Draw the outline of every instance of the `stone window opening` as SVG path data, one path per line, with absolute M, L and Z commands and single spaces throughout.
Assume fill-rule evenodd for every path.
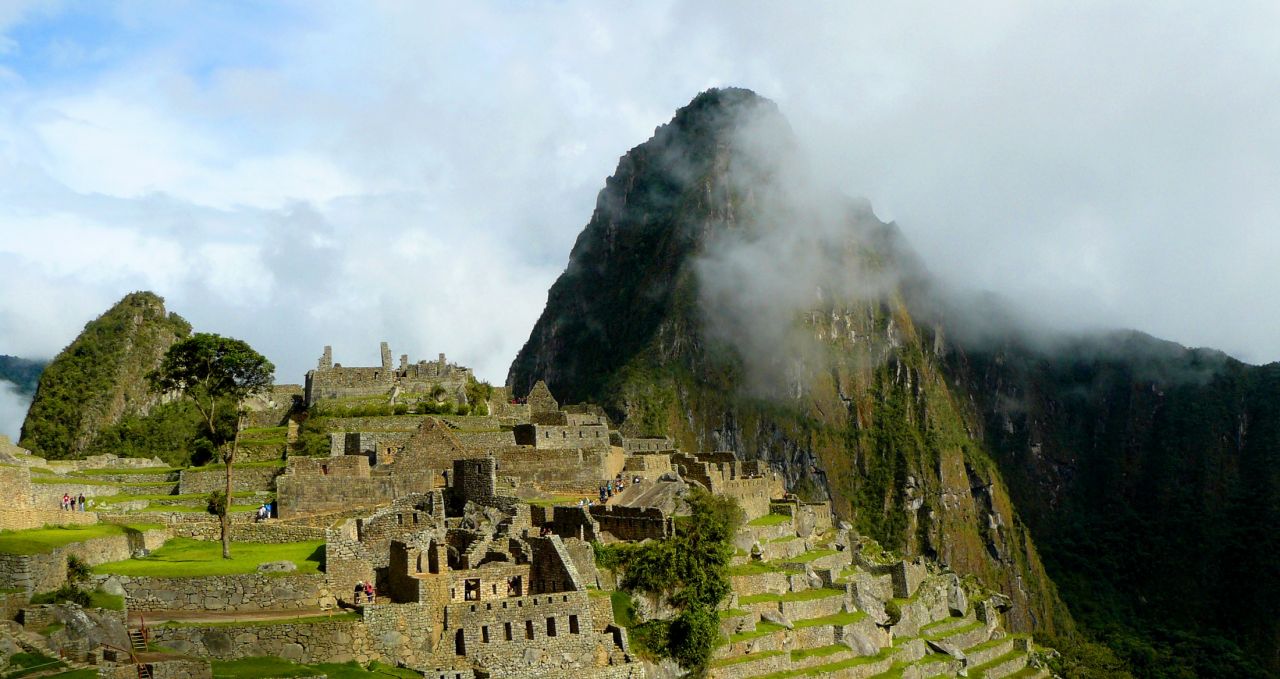
M 459 628 L 455 635 L 455 654 L 459 656 L 466 656 L 466 651 L 465 638 L 463 629 Z
M 482 643 L 490 643 L 489 631 L 489 627 L 487 625 L 482 627 Z
M 507 578 L 507 597 L 517 597 L 522 596 L 522 577 L 517 575 Z
M 554 617 L 547 617 L 547 637 L 556 637 L 556 623 Z
M 525 635 L 527 640 L 534 640 L 534 629 L 533 622 L 530 618 L 530 620 L 526 620 L 526 624 Z
M 569 630 L 570 634 L 578 634 L 580 633 L 579 629 L 578 616 L 573 614 L 568 616 L 569 622 Z
M 496 596 L 497 594 L 497 584 L 493 582 L 492 587 L 492 594 Z
M 510 622 L 506 622 L 504 625 L 504 637 L 505 641 L 512 641 L 513 639 L 512 626 Z
M 469 601 L 478 601 L 480 597 L 480 579 L 476 578 L 471 579 L 466 579 L 464 585 L 464 600 Z

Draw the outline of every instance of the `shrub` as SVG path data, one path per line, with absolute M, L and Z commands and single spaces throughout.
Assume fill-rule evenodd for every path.
M 74 555 L 68 555 L 67 560 L 67 580 L 71 583 L 77 584 L 86 581 L 90 573 L 90 567 L 85 561 Z
M 206 508 L 208 513 L 217 516 L 221 516 L 227 511 L 227 497 L 224 490 L 215 490 L 208 495 Z

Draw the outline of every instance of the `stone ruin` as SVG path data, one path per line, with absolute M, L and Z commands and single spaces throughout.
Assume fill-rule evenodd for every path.
M 340 401 L 346 399 L 372 399 L 390 402 L 412 403 L 430 397 L 440 389 L 446 397 L 458 403 L 467 403 L 466 387 L 474 378 L 472 370 L 447 361 L 442 352 L 435 361 L 421 361 L 410 363 L 407 354 L 401 355 L 398 366 L 393 366 L 391 350 L 387 342 L 380 342 L 381 365 L 374 367 L 344 367 L 333 362 L 331 346 L 325 346 L 316 368 L 307 372 L 303 389 L 305 403 L 308 408 L 324 401 Z

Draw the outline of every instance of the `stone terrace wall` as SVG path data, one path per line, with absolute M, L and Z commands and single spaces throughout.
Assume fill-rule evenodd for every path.
M 58 509 L 64 492 L 73 497 L 83 494 L 87 498 L 115 495 L 120 493 L 120 488 L 114 485 L 78 483 L 59 479 L 56 483 L 49 483 L 34 481 L 30 484 L 30 500 L 32 508 L 45 509 Z
M 0 488 L 4 489 L 0 495 L 5 509 L 23 509 L 31 506 L 32 494 L 30 475 L 30 470 L 26 467 L 20 467 L 0 466 Z
M 68 556 L 75 555 L 91 566 L 130 558 L 135 549 L 157 549 L 169 538 L 166 530 L 150 530 L 144 532 L 94 538 L 56 548 L 47 553 L 23 555 L 0 553 L 0 589 L 18 588 L 28 594 L 56 589 L 66 582 L 66 564 Z
M 279 515 L 286 519 L 309 513 L 323 513 L 339 511 L 355 507 L 372 507 L 389 503 L 398 498 L 417 493 L 427 493 L 438 486 L 439 472 L 434 470 L 402 471 L 389 475 L 362 477 L 329 475 L 323 476 L 283 475 L 278 480 Z
M 475 450 L 485 450 L 495 448 L 510 447 L 516 444 L 515 438 L 512 431 L 482 431 L 478 432 L 459 431 L 454 432 L 460 442 L 467 448 Z
M 541 450 L 525 447 L 497 449 L 494 454 L 498 462 L 498 473 L 507 476 L 516 476 L 526 483 L 531 483 L 545 490 L 552 491 L 594 493 L 605 479 L 612 478 L 621 468 L 622 456 L 618 454 L 616 462 L 611 450 Z
M 185 653 L 223 660 L 260 656 L 275 656 L 303 663 L 308 663 L 386 660 L 372 645 L 364 625 L 359 620 L 337 620 L 311 623 L 266 625 L 182 627 L 151 627 L 151 642 Z
M 0 508 L 0 530 L 20 530 L 50 526 L 88 525 L 97 523 L 98 518 L 94 512 L 80 512 L 64 511 L 56 508 L 48 509 L 14 509 Z
M 609 505 L 594 505 L 590 508 L 592 517 L 598 525 L 600 530 L 607 532 L 622 540 L 637 541 L 651 538 L 660 540 L 671 533 L 671 520 L 659 509 Z
M 262 523 L 232 523 L 231 528 L 232 542 L 247 542 L 275 544 L 320 540 L 325 540 L 325 528 L 318 526 L 284 524 L 273 520 Z M 204 521 L 199 523 L 175 524 L 171 527 L 174 537 L 184 537 L 215 542 L 221 539 L 221 529 L 219 521 Z
M 113 575 L 93 575 L 94 582 L 113 591 L 118 586 L 124 590 L 128 611 L 174 610 L 222 612 L 249 612 L 267 610 L 293 610 L 317 608 L 326 580 L 325 574 L 290 575 L 251 574 L 222 576 L 159 578 Z
M 234 467 L 233 472 L 233 492 L 275 491 L 275 478 L 283 472 L 284 466 L 270 466 L 268 467 Z M 225 489 L 224 468 L 218 468 L 198 471 L 185 470 L 180 473 L 179 494 L 207 494 L 213 491 Z

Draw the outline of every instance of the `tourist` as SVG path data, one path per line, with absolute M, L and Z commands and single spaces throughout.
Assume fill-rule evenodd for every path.
M 355 604 L 360 604 L 361 595 L 364 590 L 364 585 L 362 581 L 357 581 L 354 587 L 353 598 Z
M 70 498 L 69 494 L 65 493 L 63 494 L 61 507 L 63 511 L 70 509 Z
M 366 582 L 366 592 L 368 599 L 368 603 L 375 603 L 376 597 L 376 589 L 374 585 L 370 582 Z
M 86 497 L 81 493 L 78 497 L 78 509 L 80 512 L 84 512 L 86 508 Z

